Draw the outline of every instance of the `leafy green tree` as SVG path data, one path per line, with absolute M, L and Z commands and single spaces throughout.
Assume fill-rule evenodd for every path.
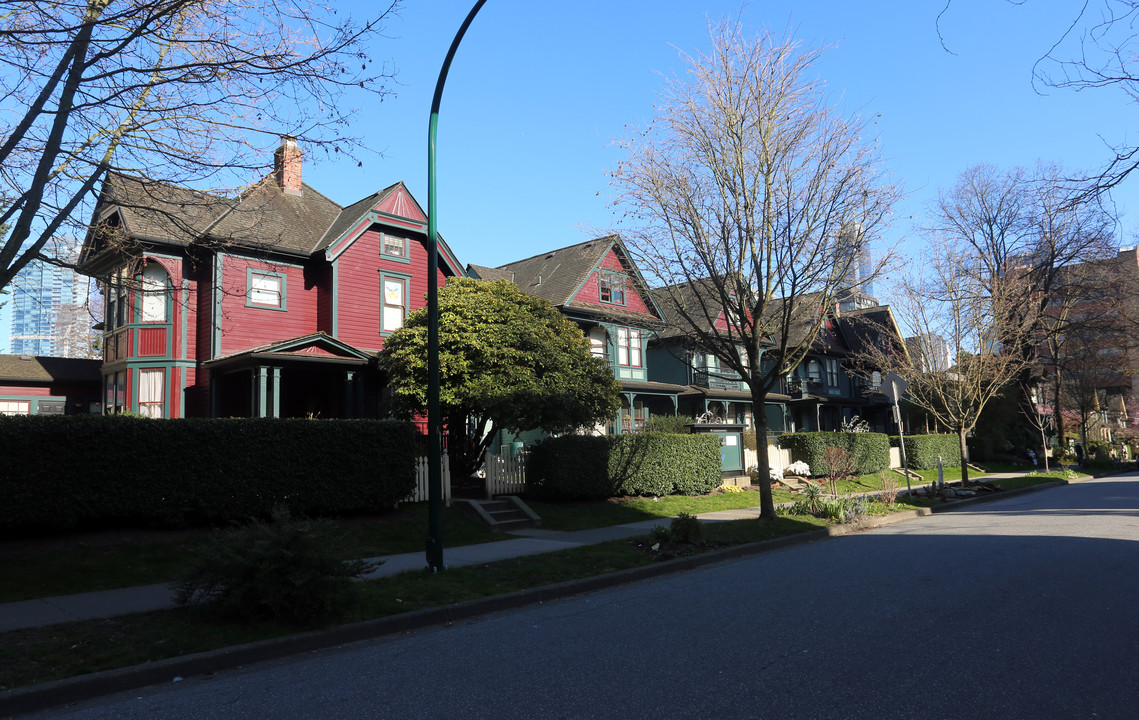
M 440 403 L 446 422 L 453 472 L 471 474 L 480 467 L 497 430 L 517 433 L 538 428 L 550 433 L 571 431 L 612 417 L 620 403 L 618 384 L 605 361 L 592 355 L 582 331 L 547 301 L 525 294 L 508 281 L 489 282 L 465 278 L 453 278 L 439 293 L 440 371 Z M 394 389 L 397 410 L 408 415 L 427 411 L 427 311 L 422 308 L 409 316 L 404 326 L 387 338 L 381 359 Z

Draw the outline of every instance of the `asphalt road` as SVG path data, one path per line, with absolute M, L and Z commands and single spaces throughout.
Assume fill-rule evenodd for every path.
M 1139 718 L 1139 680 L 1133 658 L 1139 634 L 1136 606 L 1139 590 L 1139 478 L 1114 478 L 1049 490 L 599 592 L 443 627 L 358 644 L 208 677 L 200 677 L 43 714 L 44 718 L 449 718 L 907 718 L 1063 718 Z

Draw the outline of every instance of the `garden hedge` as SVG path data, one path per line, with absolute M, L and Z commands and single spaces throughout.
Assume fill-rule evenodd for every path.
M 696 495 L 711 492 L 722 484 L 719 438 L 715 435 L 646 433 L 608 436 L 567 436 L 547 439 L 532 449 L 527 472 L 527 492 L 541 499 L 597 499 L 625 495 L 658 496 L 679 494 Z
M 913 435 L 904 437 L 907 464 L 910 469 L 936 469 L 939 455 L 942 459 L 943 467 L 960 466 L 961 458 L 959 440 L 958 436 L 954 434 L 930 434 L 928 435 Z M 890 441 L 893 446 L 898 446 L 898 436 L 891 436 Z
M 0 417 L 0 533 L 8 534 L 68 529 L 134 526 L 167 527 L 226 524 L 269 515 L 274 506 L 285 505 L 294 515 L 329 516 L 388 509 L 413 491 L 415 482 L 414 430 L 409 423 L 365 420 L 198 419 L 151 420 L 137 417 L 84 415 Z
M 781 434 L 778 439 L 779 447 L 791 450 L 792 460 L 806 462 L 813 472 L 823 464 L 822 459 L 825 447 L 838 447 L 850 451 L 856 463 L 856 472 L 861 475 L 879 472 L 889 467 L 889 437 L 881 433 L 806 432 Z

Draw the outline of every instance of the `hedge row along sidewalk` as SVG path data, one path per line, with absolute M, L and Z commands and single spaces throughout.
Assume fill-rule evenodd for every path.
M 437 606 L 315 632 L 296 634 L 229 647 L 224 643 L 243 640 L 240 636 L 227 636 L 216 645 L 218 649 L 136 665 L 13 690 L 0 694 L 0 716 L 66 704 L 199 673 L 216 672 L 246 664 L 418 628 L 594 590 L 801 543 L 964 506 L 1067 483 L 1058 481 L 947 505 L 934 510 L 920 509 L 871 519 L 858 526 L 835 526 L 814 530 L 808 526 L 798 528 L 798 534 L 729 547 L 725 549 L 665 562 L 642 561 L 630 568 L 584 564 L 573 581 L 559 582 L 528 571 L 524 574 L 537 586 L 456 603 L 444 597 Z M 556 564 L 559 568 L 572 566 L 571 559 L 605 547 L 605 540 L 642 535 L 659 520 L 573 533 L 550 533 L 545 539 L 547 543 L 563 542 Z M 702 518 L 707 521 L 754 518 L 759 511 L 729 510 L 705 514 Z M 0 647 L 10 648 L 3 662 L 13 662 L 13 640 L 18 640 L 18 630 L 0 642 Z M 516 556 L 478 567 L 489 570 L 497 566 L 527 561 Z M 465 548 L 450 548 L 447 561 L 455 568 Z M 415 568 L 422 567 L 422 554 L 414 552 Z M 567 536 L 574 536 L 583 545 L 569 546 Z M 473 563 L 489 562 L 485 556 L 481 559 L 470 558 Z M 520 538 L 525 543 L 539 538 Z M 0 606 L 0 618 L 4 615 L 5 606 Z M 752 528 L 756 525 L 748 521 L 744 526 Z M 736 523 L 716 523 L 724 527 Z M 476 548 L 487 553 L 485 545 Z

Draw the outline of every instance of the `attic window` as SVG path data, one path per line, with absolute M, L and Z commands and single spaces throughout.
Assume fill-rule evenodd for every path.
M 406 238 L 383 233 L 381 240 L 381 254 L 384 258 L 407 262 L 408 260 L 408 243 Z
M 599 298 L 602 303 L 621 305 L 626 305 L 626 279 L 624 275 L 602 271 L 599 274 Z

